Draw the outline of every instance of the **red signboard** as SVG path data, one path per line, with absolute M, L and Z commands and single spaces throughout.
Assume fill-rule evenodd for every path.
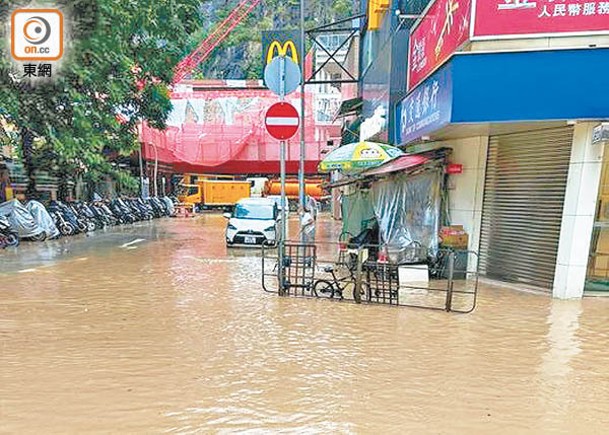
M 412 32 L 410 36 L 409 56 L 408 89 L 412 89 L 420 83 L 440 66 L 447 61 L 458 48 L 469 39 L 470 32 L 471 12 L 471 0 L 436 0 L 427 10 L 419 24 Z
M 456 164 L 452 163 L 447 165 L 446 169 L 446 173 L 451 175 L 458 174 L 462 174 L 463 172 L 463 165 L 461 164 Z
M 550 36 L 555 35 L 609 33 L 609 1 L 579 0 L 474 0 L 474 20 L 472 39 L 493 39 Z
M 266 113 L 265 120 L 266 129 L 273 138 L 280 140 L 286 140 L 294 136 L 294 134 L 298 131 L 300 120 L 298 112 L 290 103 L 281 102 L 272 105 Z

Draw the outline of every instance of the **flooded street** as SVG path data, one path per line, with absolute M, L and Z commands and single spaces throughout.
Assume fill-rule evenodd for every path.
M 168 432 L 173 433 L 224 433 L 232 431 L 314 433 L 607 433 L 609 419 L 609 299 L 588 298 L 581 301 L 552 301 L 549 296 L 523 293 L 499 287 L 482 286 L 477 310 L 467 315 L 411 309 L 279 297 L 263 292 L 260 285 L 260 260 L 254 251 L 225 249 L 223 236 L 226 220 L 217 214 L 194 219 L 158 221 L 70 240 L 25 245 L 16 252 L 0 252 L 0 433 Z

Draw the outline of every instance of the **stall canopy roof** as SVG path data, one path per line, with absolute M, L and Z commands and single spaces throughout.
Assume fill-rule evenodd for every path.
M 381 166 L 366 171 L 363 175 L 370 176 L 382 175 L 414 168 L 425 163 L 429 160 L 429 157 L 419 154 L 414 154 L 412 155 L 406 155 L 395 159 Z
M 360 113 L 363 106 L 363 101 L 361 97 L 351 99 L 342 101 L 342 102 L 334 118 L 334 120 L 348 116 L 353 115 L 357 115 Z
M 365 171 L 358 175 L 344 178 L 332 183 L 322 186 L 325 188 L 331 188 L 343 186 L 355 183 L 363 180 L 367 178 L 381 177 L 393 173 L 402 172 L 411 173 L 420 170 L 435 168 L 446 163 L 446 160 L 452 151 L 450 148 L 441 148 L 417 154 L 411 154 L 399 157 L 382 165 Z

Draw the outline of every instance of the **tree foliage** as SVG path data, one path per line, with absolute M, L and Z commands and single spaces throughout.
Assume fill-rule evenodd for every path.
M 63 178 L 79 175 L 94 181 L 109 174 L 124 185 L 131 182 L 110 164 L 109 157 L 129 155 L 137 145 L 137 126 L 142 120 L 157 128 L 163 128 L 171 108 L 168 91 L 175 65 L 203 39 L 236 5 L 239 0 L 58 0 L 52 4 L 62 7 L 69 30 L 69 43 L 59 71 L 55 71 L 53 81 L 33 84 L 21 78 L 23 71 L 9 61 L 7 33 L 10 12 L 26 0 L 3 0 L 0 4 L 0 22 L 8 24 L 0 37 L 0 113 L 21 129 L 21 153 L 30 180 L 29 193 L 35 192 L 35 169 L 47 170 Z M 193 75 L 199 78 L 259 78 L 261 73 L 261 31 L 277 28 L 298 28 L 300 0 L 264 0 Z M 306 0 L 307 28 L 351 15 L 354 5 L 346 0 Z
M 49 170 L 63 176 L 79 173 L 92 180 L 110 174 L 120 181 L 128 183 L 110 164 L 108 156 L 130 154 L 137 143 L 137 124 L 144 121 L 155 127 L 164 128 L 167 117 L 171 109 L 168 88 L 172 81 L 174 67 L 184 55 L 191 37 L 197 30 L 201 22 L 199 0 L 62 0 L 57 2 L 64 13 L 69 29 L 67 56 L 62 60 L 60 71 L 54 71 L 54 80 L 44 83 L 33 83 L 21 78 L 23 72 L 9 62 L 5 32 L 0 61 L 0 113 L 20 127 L 23 159 L 31 181 L 30 191 L 34 189 L 32 173 L 34 169 Z M 20 4 L 11 0 L 0 5 L 0 21 L 7 23 L 10 12 Z

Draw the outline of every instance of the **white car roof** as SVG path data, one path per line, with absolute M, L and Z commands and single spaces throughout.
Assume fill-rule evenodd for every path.
M 276 204 L 273 200 L 265 198 L 243 198 L 237 202 L 237 204 L 246 205 L 264 205 L 273 206 Z

